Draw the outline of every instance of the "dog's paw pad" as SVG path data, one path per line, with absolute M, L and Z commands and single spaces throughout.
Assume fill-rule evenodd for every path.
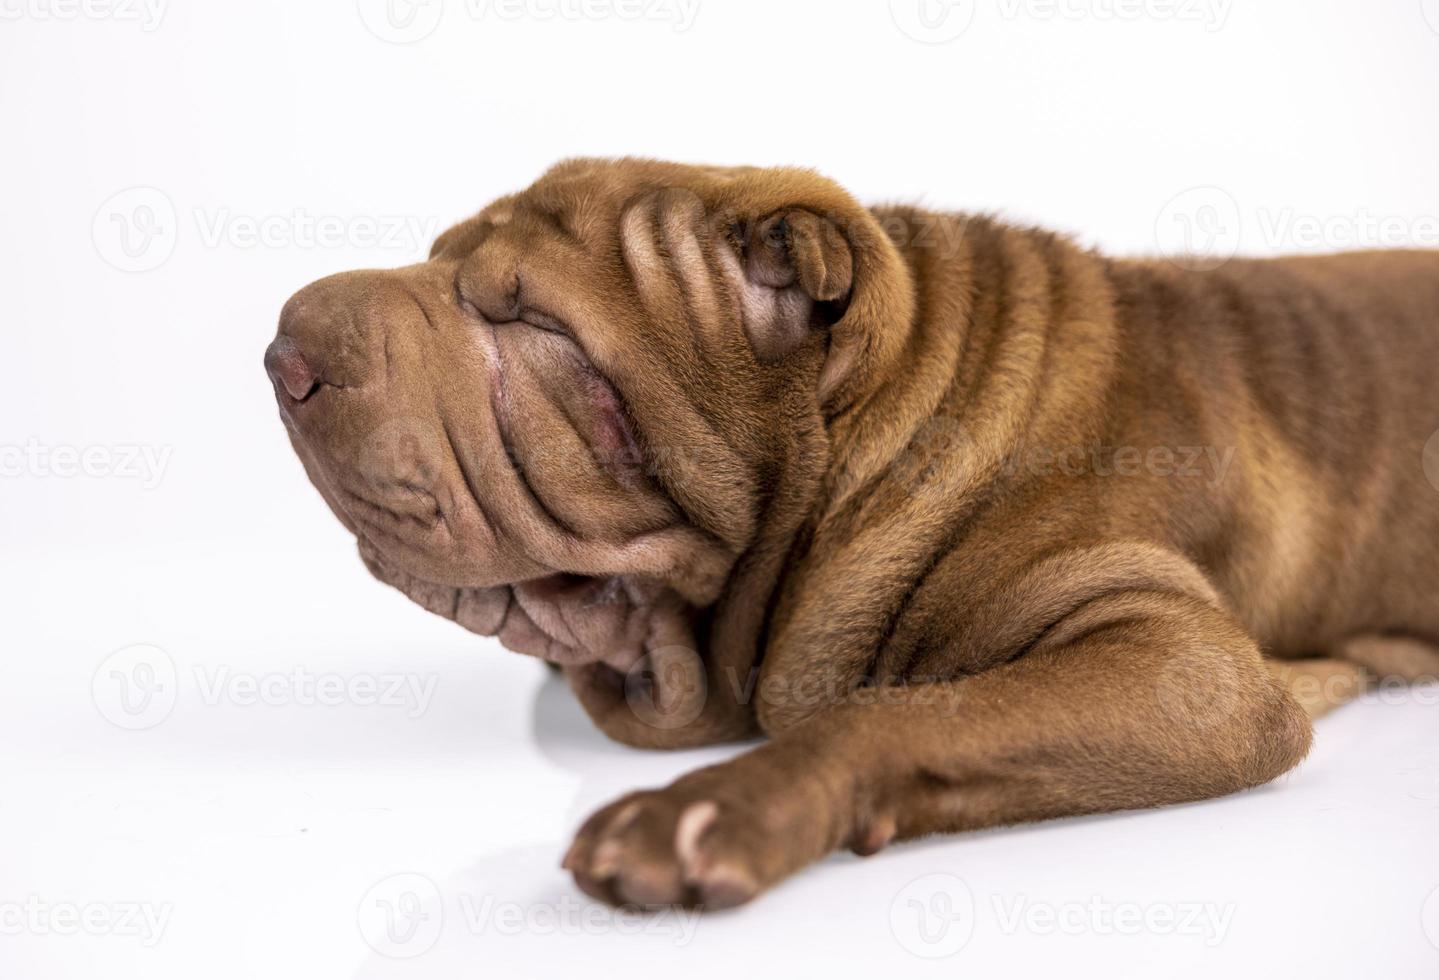
M 585 893 L 613 904 L 651 906 L 678 904 L 714 909 L 731 907 L 749 901 L 763 889 L 756 856 L 747 852 L 745 827 L 751 818 L 708 798 L 695 798 L 673 788 L 629 797 L 598 812 L 581 829 L 563 864 Z

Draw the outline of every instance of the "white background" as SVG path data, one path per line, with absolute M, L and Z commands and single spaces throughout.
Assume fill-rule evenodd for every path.
M 619 975 L 942 975 L 1435 977 L 1438 968 L 1439 875 L 1439 705 L 1416 693 L 1350 706 L 1320 724 L 1316 752 L 1293 774 L 1253 794 L 1158 813 L 1116 815 L 909 845 L 868 861 L 835 856 L 745 909 L 700 920 L 619 919 L 582 901 L 556 866 L 574 827 L 590 810 L 629 788 L 661 782 L 730 750 L 652 755 L 605 743 L 542 667 L 434 618 L 370 580 L 288 449 L 259 360 L 287 294 L 324 273 L 420 260 L 433 233 L 572 154 L 640 154 L 703 162 L 813 164 L 865 198 L 1001 212 L 1118 252 L 1170 252 L 1186 244 L 1217 256 L 1439 241 L 1439 2 L 1308 0 L 986 0 L 949 4 L 530 0 L 503 7 L 453 0 L 338 3 L 0 0 L 0 464 L 0 646 L 0 977 L 289 978 Z M 338 705 L 311 703 L 315 681 L 347 685 Z M 152 929 L 125 920 L 133 907 L 164 921 Z M 121 702 L 126 678 L 155 697 Z

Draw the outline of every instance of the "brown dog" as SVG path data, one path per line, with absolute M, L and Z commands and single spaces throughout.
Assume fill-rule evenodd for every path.
M 1101 258 L 1052 235 L 965 216 L 865 207 L 810 171 L 572 160 L 442 235 L 422 265 L 330 276 L 290 299 L 266 359 L 286 426 L 308 472 L 378 577 L 460 625 L 558 665 L 601 730 L 635 746 L 686 746 L 767 733 L 765 746 L 658 790 L 625 797 L 587 821 L 565 861 L 585 891 L 613 902 L 735 904 L 843 844 L 867 854 L 893 840 L 1019 821 L 1202 799 L 1262 783 L 1295 766 L 1311 743 L 1310 716 L 1358 692 L 1366 673 L 1414 678 L 1439 668 L 1439 511 L 1439 395 L 1439 253 L 1387 253 L 1232 263 L 1209 273 Z

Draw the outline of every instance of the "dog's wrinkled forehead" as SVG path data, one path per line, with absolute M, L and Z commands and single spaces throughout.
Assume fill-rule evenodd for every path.
M 725 440 L 713 428 L 745 406 L 759 404 L 765 380 L 755 370 L 753 350 L 740 322 L 733 283 L 744 276 L 726 239 L 730 226 L 726 194 L 739 178 L 760 173 L 756 168 L 712 168 L 643 160 L 571 160 L 556 166 L 526 190 L 503 197 L 441 235 L 432 248 L 432 264 L 453 271 L 455 298 L 493 323 L 522 320 L 572 335 L 598 370 L 616 387 L 643 435 L 659 442 L 658 450 L 706 465 L 709 449 Z M 759 289 L 761 305 L 793 301 L 796 290 Z M 758 306 L 750 323 L 762 325 L 774 317 Z M 803 336 L 802 312 L 791 318 Z
M 829 347 L 832 354 L 818 393 L 825 399 L 847 371 L 861 331 L 846 328 L 831 336 L 828 329 L 844 315 L 859 266 L 853 235 L 860 230 L 867 254 L 878 252 L 869 215 L 837 185 L 809 171 L 747 167 L 709 167 L 627 158 L 616 160 L 573 160 L 557 165 L 526 190 L 503 198 L 441 235 L 432 248 L 432 263 L 454 270 L 456 297 L 490 320 L 557 324 L 575 335 L 593 361 L 622 388 L 668 374 L 681 390 L 652 393 L 659 404 L 698 398 L 705 413 L 725 414 L 733 404 L 754 404 L 775 381 L 765 370 L 801 350 Z M 676 368 L 693 368 L 693 377 L 673 377 Z
M 442 233 L 431 248 L 431 258 L 460 259 L 472 253 L 495 227 L 514 225 L 529 233 L 551 233 L 575 243 L 593 243 L 616 236 L 625 207 L 647 193 L 667 189 L 683 189 L 708 198 L 706 191 L 754 168 L 714 168 L 635 159 L 607 160 L 575 159 L 556 165 L 526 190 L 497 199 L 476 215 Z

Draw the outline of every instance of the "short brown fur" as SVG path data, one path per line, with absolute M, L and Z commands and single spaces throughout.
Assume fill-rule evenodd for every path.
M 1214 271 L 1105 258 L 1051 234 L 980 217 L 861 206 L 835 184 L 806 170 L 692 167 L 638 160 L 573 160 L 444 234 L 426 264 L 326 279 L 297 294 L 282 317 L 281 337 L 301 354 L 273 355 L 278 395 L 298 453 L 375 573 L 436 612 L 559 664 L 600 728 L 630 744 L 675 747 L 768 734 L 764 746 L 661 789 L 627 796 L 586 822 L 565 862 L 585 891 L 613 902 L 736 904 L 841 845 L 869 854 L 895 838 L 1213 797 L 1265 782 L 1295 766 L 1311 745 L 1311 717 L 1358 693 L 1374 675 L 1431 676 L 1439 667 L 1439 490 L 1424 473 L 1425 446 L 1439 428 L 1439 254 L 1392 252 L 1231 262 Z

